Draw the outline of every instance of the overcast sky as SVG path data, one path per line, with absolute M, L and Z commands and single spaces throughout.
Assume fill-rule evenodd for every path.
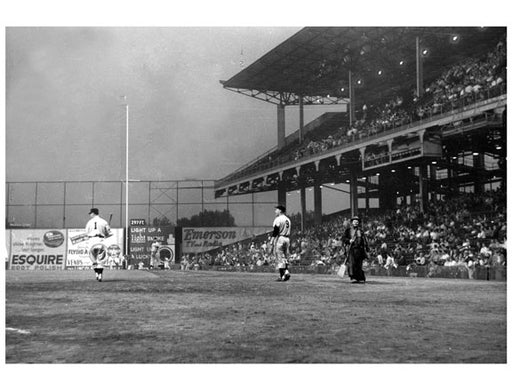
M 125 133 L 121 95 L 126 95 L 129 106 L 130 158 L 130 178 L 145 180 L 170 180 L 188 178 L 220 178 L 276 144 L 276 106 L 223 89 L 219 81 L 228 79 L 299 30 L 299 27 L 270 28 L 234 27 L 113 28 L 47 27 L 40 28 L 14 27 L 6 29 L 6 181 L 47 180 L 118 180 L 124 177 L 122 162 L 124 158 L 123 138 Z M 287 112 L 288 128 L 294 125 L 296 114 Z

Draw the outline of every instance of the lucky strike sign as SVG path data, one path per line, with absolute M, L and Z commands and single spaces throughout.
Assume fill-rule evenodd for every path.
M 90 250 L 93 245 L 103 245 L 107 252 L 107 259 L 103 266 L 108 266 L 122 263 L 121 262 L 121 258 L 123 251 L 123 242 L 124 240 L 123 229 L 111 229 L 112 235 L 109 237 L 104 239 L 100 239 L 96 237 L 90 239 L 85 233 L 85 229 L 68 229 L 67 244 L 66 268 L 79 269 L 86 269 L 92 267 L 92 261 L 89 255 Z
M 164 257 L 169 259 L 171 262 L 174 258 L 174 249 L 175 241 L 173 233 L 175 228 L 154 226 L 130 226 L 129 231 L 129 246 L 132 262 L 137 263 L 142 262 L 148 266 L 151 255 L 151 247 L 153 242 L 153 238 L 157 238 L 161 246 L 157 254 L 157 258 L 163 259 Z
M 182 253 L 197 253 L 204 252 L 240 241 L 252 238 L 270 232 L 269 228 L 261 227 L 220 227 L 198 228 L 190 228 L 184 227 L 182 237 Z
M 48 230 L 38 229 L 36 230 L 11 230 L 11 248 L 9 257 L 10 265 L 9 269 L 18 270 L 53 270 L 64 269 L 65 264 L 66 244 L 66 230 Z

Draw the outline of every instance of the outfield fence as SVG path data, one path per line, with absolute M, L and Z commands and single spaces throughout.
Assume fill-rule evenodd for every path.
M 88 219 L 88 212 L 91 207 L 99 208 L 102 216 L 108 218 L 111 214 L 110 226 L 114 228 L 126 228 L 126 211 L 131 219 L 144 220 L 147 225 L 157 225 L 154 221 L 164 221 L 168 224 L 177 225 L 180 219 L 199 215 L 203 212 L 221 212 L 227 210 L 234 219 L 236 226 L 259 226 L 268 225 L 269 210 L 271 217 L 277 196 L 276 191 L 265 192 L 216 198 L 214 191 L 214 179 L 192 179 L 186 180 L 151 181 L 131 181 L 128 186 L 129 194 L 129 205 L 126 204 L 126 183 L 122 181 L 49 181 L 27 182 L 6 182 L 6 228 L 43 229 L 83 228 Z

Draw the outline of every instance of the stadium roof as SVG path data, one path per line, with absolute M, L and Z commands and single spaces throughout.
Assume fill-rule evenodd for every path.
M 356 101 L 370 102 L 375 99 L 383 99 L 393 94 L 397 89 L 404 88 L 414 89 L 416 85 L 416 37 L 419 37 L 421 51 L 427 50 L 423 56 L 423 70 L 425 82 L 435 79 L 447 67 L 464 59 L 484 55 L 506 34 L 506 27 L 305 27 L 243 70 L 226 81 L 220 81 L 225 88 L 272 103 L 289 105 L 298 104 L 300 94 L 304 99 L 304 104 L 333 104 L 346 102 L 349 96 L 348 75 L 351 69 L 355 81 L 361 80 L 355 91 Z

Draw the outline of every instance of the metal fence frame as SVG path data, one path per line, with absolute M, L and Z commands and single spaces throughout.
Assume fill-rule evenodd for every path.
M 39 228 L 74 228 L 83 227 L 89 207 L 98 207 L 103 217 L 108 217 L 109 213 L 113 213 L 112 227 L 124 227 L 124 217 L 126 209 L 125 196 L 126 181 L 28 181 L 24 182 L 6 182 L 6 228 L 22 227 Z M 146 181 L 129 182 L 130 201 L 129 202 L 129 219 L 142 218 L 150 225 L 155 217 L 161 218 L 165 217 L 174 224 L 181 218 L 195 215 L 204 210 L 227 210 L 231 212 L 235 208 L 243 208 L 245 214 L 249 214 L 249 222 L 238 226 L 256 226 L 257 207 L 271 207 L 275 202 L 275 195 L 265 195 L 274 199 L 258 200 L 259 194 L 218 198 L 214 197 L 214 179 L 192 179 L 190 180 Z M 53 210 L 59 216 L 51 222 L 41 216 L 43 207 Z M 98 188 L 109 185 L 112 190 L 107 196 L 105 191 L 99 194 Z M 52 188 L 55 196 L 41 194 L 43 188 Z M 183 211 L 184 207 L 194 211 L 187 213 Z

